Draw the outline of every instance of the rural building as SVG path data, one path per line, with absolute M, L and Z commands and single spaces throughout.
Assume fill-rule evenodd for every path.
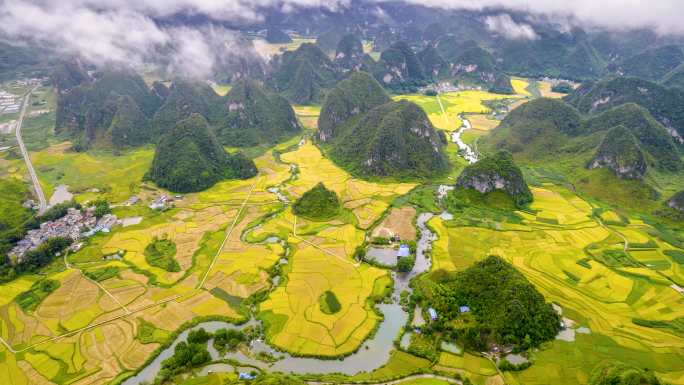
M 397 253 L 397 258 L 406 257 L 408 257 L 410 254 L 410 250 L 408 246 L 403 244 L 402 244 L 399 249 Z
M 467 306 L 460 306 L 459 308 L 459 312 L 462 313 L 468 313 L 470 312 L 470 308 Z
M 432 321 L 436 321 L 438 317 L 437 312 L 434 308 L 428 308 L 428 313 L 431 320 Z

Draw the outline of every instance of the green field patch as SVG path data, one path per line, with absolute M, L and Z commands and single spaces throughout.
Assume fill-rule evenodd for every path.
M 98 268 L 85 271 L 85 275 L 89 278 L 95 281 L 99 282 L 115 277 L 119 276 L 119 271 L 120 273 L 121 268 L 117 266 L 106 266 L 104 267 Z
M 166 239 L 154 237 L 151 243 L 146 246 L 144 253 L 146 260 L 149 265 L 163 269 L 169 272 L 180 272 L 180 266 L 174 258 L 176 254 L 176 246 L 173 241 Z
M 678 250 L 673 250 L 664 250 L 663 253 L 673 259 L 673 261 L 681 265 L 684 265 L 684 251 Z
M 341 310 L 341 305 L 337 297 L 333 292 L 328 290 L 321 295 L 319 299 L 319 304 L 322 312 L 326 314 L 335 314 Z
M 60 284 L 59 281 L 50 279 L 43 279 L 33 284 L 29 290 L 21 293 L 15 298 L 15 302 L 25 311 L 34 311 L 43 300 L 50 294 L 59 288 Z
M 171 333 L 168 331 L 158 328 L 153 324 L 141 318 L 138 318 L 138 329 L 136 337 L 141 343 L 146 344 L 153 343 L 157 343 L 161 344 L 166 342 Z

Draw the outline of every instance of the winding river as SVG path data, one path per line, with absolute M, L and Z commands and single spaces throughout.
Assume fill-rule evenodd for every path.
M 470 164 L 474 163 L 478 161 L 477 155 L 473 149 L 467 144 L 462 140 L 461 136 L 463 133 L 465 131 L 472 128 L 470 121 L 466 119 L 464 115 L 459 116 L 463 122 L 460 128 L 456 131 L 452 132 L 451 136 L 452 142 L 456 143 L 462 153 L 464 157 Z
M 362 372 L 375 370 L 387 362 L 394 348 L 394 341 L 408 319 L 408 315 L 399 304 L 400 293 L 405 290 L 410 291 L 409 283 L 412 278 L 429 270 L 431 266 L 431 260 L 428 253 L 436 236 L 427 227 L 427 223 L 435 214 L 423 213 L 417 217 L 417 225 L 421 235 L 417 243 L 416 260 L 413 270 L 406 274 L 391 273 L 394 279 L 394 287 L 392 295 L 392 303 L 376 305 L 384 317 L 374 335 L 363 343 L 358 351 L 342 359 L 328 360 L 313 358 L 294 357 L 286 353 L 279 352 L 261 340 L 252 341 L 249 346 L 250 356 L 239 351 L 220 356 L 209 341 L 209 351 L 213 360 L 224 359 L 233 359 L 245 365 L 257 367 L 269 371 L 285 372 L 301 374 L 308 373 L 340 373 L 352 375 Z M 176 344 L 186 340 L 190 330 L 202 328 L 212 333 L 221 328 L 242 329 L 248 326 L 258 325 L 259 321 L 252 319 L 245 324 L 239 326 L 221 321 L 213 321 L 201 323 L 190 329 L 183 331 L 169 347 L 165 349 L 149 364 L 136 375 L 125 380 L 122 385 L 138 385 L 144 382 L 152 382 L 161 368 L 161 363 L 173 354 Z M 202 369 L 201 373 L 228 371 L 233 371 L 233 365 L 216 363 L 208 365 Z M 268 353 L 281 359 L 271 364 L 260 361 L 250 357 L 261 352 Z

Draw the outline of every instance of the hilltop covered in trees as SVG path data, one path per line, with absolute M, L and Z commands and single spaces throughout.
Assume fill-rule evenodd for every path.
M 183 120 L 162 137 L 157 147 L 151 168 L 146 176 L 159 186 L 175 192 L 193 192 L 205 189 L 224 179 L 245 179 L 256 175 L 257 170 L 252 160 L 239 153 L 234 155 L 228 154 L 219 144 L 204 118 L 197 114 L 193 114 L 190 118 Z
M 326 147 L 332 160 L 353 174 L 365 177 L 424 178 L 442 174 L 448 169 L 448 162 L 444 149 L 446 142 L 444 135 L 435 129 L 423 110 L 413 103 L 406 101 L 387 102 L 374 108 L 341 126 L 333 139 L 329 141 Z

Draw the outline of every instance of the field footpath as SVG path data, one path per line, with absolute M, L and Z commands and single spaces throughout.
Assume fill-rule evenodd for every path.
M 202 288 L 207 278 L 209 273 L 212 269 L 226 243 L 238 221 L 253 192 L 257 182 L 252 185 L 249 192 L 247 196 L 240 207 L 230 227 L 226 232 L 226 234 L 220 246 L 211 262 L 197 288 L 198 289 Z
M 352 264 L 356 268 L 360 267 L 362 263 L 358 262 L 355 263 L 346 258 L 338 255 L 326 249 L 324 249 L 313 243 L 303 238 L 299 237 L 296 233 L 296 223 L 298 217 L 294 216 L 293 231 L 292 233 L 293 237 L 317 249 L 335 257 L 341 260 L 346 263 Z
M 120 308 L 130 315 L 130 310 L 123 304 L 112 294 L 103 286 L 98 282 L 92 279 L 85 274 L 84 274 L 82 270 L 69 264 L 67 256 L 69 254 L 67 250 L 64 255 L 64 263 L 67 270 L 78 270 L 80 274 L 84 278 L 97 286 L 103 291 L 120 306 Z
M 25 162 L 37 196 L 39 201 L 39 207 L 38 214 L 43 214 L 47 209 L 47 201 L 30 158 L 29 154 L 23 141 L 21 134 L 21 129 L 26 110 L 28 106 L 31 94 L 37 87 L 37 86 L 28 91 L 24 98 L 21 111 L 15 130 L 15 135 Z
M 452 384 L 462 384 L 462 382 L 453 378 L 448 377 L 440 375 L 432 374 L 418 374 L 412 375 L 399 379 L 385 382 L 379 382 L 375 383 L 371 382 L 347 383 L 330 382 L 318 381 L 307 381 L 307 384 L 312 385 L 357 385 L 361 384 L 368 385 L 399 385 L 405 382 L 418 379 L 433 379 L 445 381 Z
M 93 324 L 88 325 L 81 328 L 52 337 L 46 339 L 38 342 L 19 350 L 15 350 L 4 339 L 0 337 L 0 341 L 11 353 L 15 354 L 24 352 L 42 344 L 55 341 L 78 333 L 87 330 L 127 317 L 130 315 L 140 312 L 165 303 L 170 302 L 182 297 L 182 295 L 176 295 L 164 300 L 156 302 L 152 304 L 146 305 L 115 317 Z

